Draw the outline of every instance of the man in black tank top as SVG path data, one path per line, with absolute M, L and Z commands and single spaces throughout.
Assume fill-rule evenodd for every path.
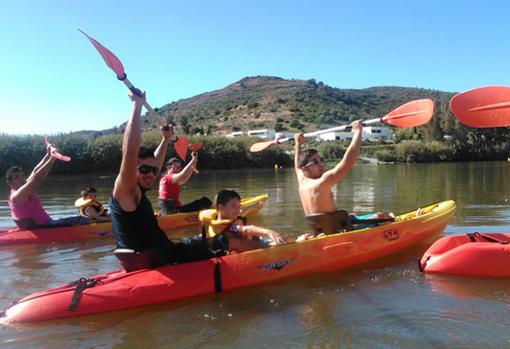
M 131 249 L 142 253 L 147 252 L 158 255 L 159 264 L 167 264 L 187 262 L 214 257 L 205 241 L 195 241 L 191 244 L 173 243 L 159 226 L 150 201 L 145 193 L 152 188 L 163 164 L 168 145 L 173 134 L 173 129 L 167 125 L 161 128 L 163 138 L 154 153 L 144 150 L 140 150 L 141 142 L 141 109 L 145 102 L 145 92 L 141 91 L 141 98 L 130 91 L 129 96 L 133 103 L 133 110 L 127 124 L 123 139 L 121 168 L 117 177 L 109 204 L 111 212 L 113 234 L 118 248 Z

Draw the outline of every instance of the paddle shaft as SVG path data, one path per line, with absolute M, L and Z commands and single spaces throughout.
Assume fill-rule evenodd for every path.
M 149 113 L 149 114 L 161 127 L 165 127 L 166 125 L 165 124 L 153 109 L 148 103 L 147 100 L 144 104 L 144 106 Z M 127 78 L 121 79 L 120 79 L 128 88 L 131 91 L 136 95 L 140 97 L 142 97 L 141 91 L 132 84 Z
M 314 137 L 321 134 L 332 132 L 345 131 L 351 129 L 351 125 L 341 125 L 343 126 L 338 126 L 326 129 L 316 131 L 303 134 L 305 138 L 309 138 Z M 383 117 L 379 117 L 381 118 L 370 119 L 370 120 L 363 121 L 362 125 L 369 125 L 374 124 L 379 122 L 383 122 Z M 286 137 L 287 138 L 281 138 L 276 140 L 278 145 L 279 144 L 292 140 L 294 139 L 290 138 Z

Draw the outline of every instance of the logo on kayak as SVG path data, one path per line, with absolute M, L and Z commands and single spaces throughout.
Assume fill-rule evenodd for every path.
M 384 239 L 389 241 L 393 241 L 399 239 L 400 235 L 399 231 L 397 230 L 386 230 L 381 234 Z
M 293 259 L 292 259 L 288 258 L 290 259 L 285 259 L 277 262 L 265 264 L 261 265 L 259 268 L 263 270 L 280 270 L 287 265 L 293 262 Z

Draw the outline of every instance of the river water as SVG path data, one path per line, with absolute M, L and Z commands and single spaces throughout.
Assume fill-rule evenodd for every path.
M 401 253 L 347 270 L 317 275 L 175 303 L 31 325 L 12 325 L 0 327 L 0 348 L 304 348 L 508 348 L 510 337 L 510 280 L 424 275 L 417 270 L 416 261 L 428 246 L 420 245 Z M 358 213 L 384 210 L 399 213 L 442 200 L 454 199 L 458 210 L 442 235 L 475 232 L 510 232 L 510 164 L 504 162 L 464 163 L 400 165 L 358 165 L 334 190 L 337 206 Z M 70 243 L 0 247 L 0 309 L 4 309 L 12 302 L 30 293 L 119 268 L 111 240 L 93 240 Z M 269 203 L 251 223 L 269 227 L 288 236 L 300 235 L 305 226 L 292 169 L 258 170 L 202 171 L 188 182 L 182 194 L 184 202 L 203 195 L 213 196 L 216 191 L 226 187 L 238 190 L 242 196 L 269 193 Z M 73 203 L 84 186 L 96 186 L 99 199 L 106 203 L 115 176 L 49 177 L 38 192 L 50 215 L 55 217 L 76 214 Z M 2 184 L 0 191 L 0 227 L 12 226 L 6 204 L 7 186 Z M 150 198 L 156 204 L 155 190 Z

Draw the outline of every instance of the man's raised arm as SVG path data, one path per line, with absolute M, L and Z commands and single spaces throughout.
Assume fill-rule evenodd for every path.
M 132 112 L 127 124 L 123 138 L 122 151 L 122 160 L 120 170 L 115 182 L 113 193 L 113 196 L 121 202 L 129 196 L 133 195 L 137 187 L 137 178 L 136 174 L 137 168 L 138 156 L 141 144 L 141 111 L 146 99 L 145 98 L 145 92 L 142 90 L 142 98 L 130 92 L 129 96 L 133 103 Z
M 361 144 L 362 131 L 363 127 L 361 120 L 357 120 L 351 123 L 352 129 L 353 134 L 354 134 L 350 144 L 341 160 L 334 168 L 330 170 L 325 172 L 323 176 L 323 183 L 331 186 L 339 182 L 350 171 L 357 161 L 360 154 Z

